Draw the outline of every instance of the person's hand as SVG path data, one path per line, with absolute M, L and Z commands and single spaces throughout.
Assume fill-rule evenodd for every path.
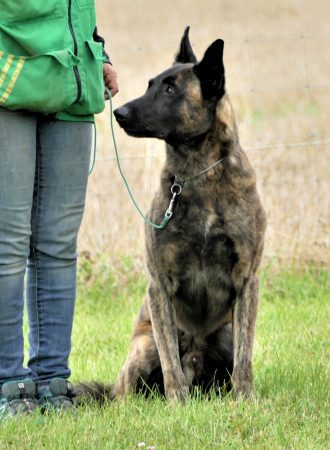
M 105 87 L 106 87 L 110 90 L 112 97 L 116 95 L 119 90 L 117 76 L 117 74 L 115 70 L 111 64 L 106 63 L 104 64 L 103 65 L 103 76 Z M 105 91 L 105 99 L 108 100 L 109 98 L 107 93 Z

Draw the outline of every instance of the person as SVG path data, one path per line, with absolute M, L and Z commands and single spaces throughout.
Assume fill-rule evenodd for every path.
M 68 408 L 73 406 L 68 379 L 70 375 L 69 359 L 76 290 L 77 235 L 83 215 L 90 160 L 94 115 L 104 109 L 104 83 L 114 96 L 118 91 L 117 75 L 104 48 L 104 40 L 97 34 L 94 0 L 78 0 L 50 1 L 28 0 L 24 2 L 6 2 L 1 7 L 0 30 L 0 343 L 0 419 L 29 413 L 39 407 L 43 410 Z M 29 356 L 26 368 L 24 364 L 23 319 L 24 297 L 26 301 L 29 330 Z

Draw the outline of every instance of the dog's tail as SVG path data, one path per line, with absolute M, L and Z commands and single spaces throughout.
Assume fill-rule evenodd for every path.
M 90 400 L 98 402 L 100 404 L 104 404 L 105 402 L 114 400 L 115 394 L 114 384 L 105 384 L 98 382 L 90 382 L 86 383 L 79 383 L 73 386 L 73 395 L 77 403 L 83 403 Z

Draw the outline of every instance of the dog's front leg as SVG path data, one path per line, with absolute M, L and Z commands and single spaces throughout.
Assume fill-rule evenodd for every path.
M 149 288 L 148 304 L 153 330 L 154 336 L 158 351 L 164 379 L 165 394 L 167 399 L 176 399 L 183 401 L 188 397 L 189 389 L 180 362 L 178 341 L 177 330 L 174 323 L 173 308 L 168 294 L 160 282 L 152 282 Z
M 252 390 L 253 384 L 252 359 L 253 343 L 255 331 L 255 327 L 258 308 L 258 277 L 252 276 L 244 285 L 239 296 L 236 300 L 234 307 L 233 322 L 234 360 L 234 364 L 232 380 L 235 394 L 238 395 L 248 396 Z

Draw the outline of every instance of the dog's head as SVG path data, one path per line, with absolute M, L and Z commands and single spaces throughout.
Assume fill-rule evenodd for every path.
M 148 88 L 144 95 L 122 106 L 114 111 L 115 116 L 119 124 L 129 135 L 137 137 L 152 137 L 162 139 L 171 144 L 177 144 L 189 142 L 204 135 L 212 128 L 216 105 L 225 92 L 225 76 L 223 61 L 223 52 L 224 42 L 218 39 L 209 46 L 200 62 L 198 62 L 193 52 L 189 39 L 189 27 L 187 27 L 182 38 L 179 50 L 175 59 L 173 66 L 149 81 Z

